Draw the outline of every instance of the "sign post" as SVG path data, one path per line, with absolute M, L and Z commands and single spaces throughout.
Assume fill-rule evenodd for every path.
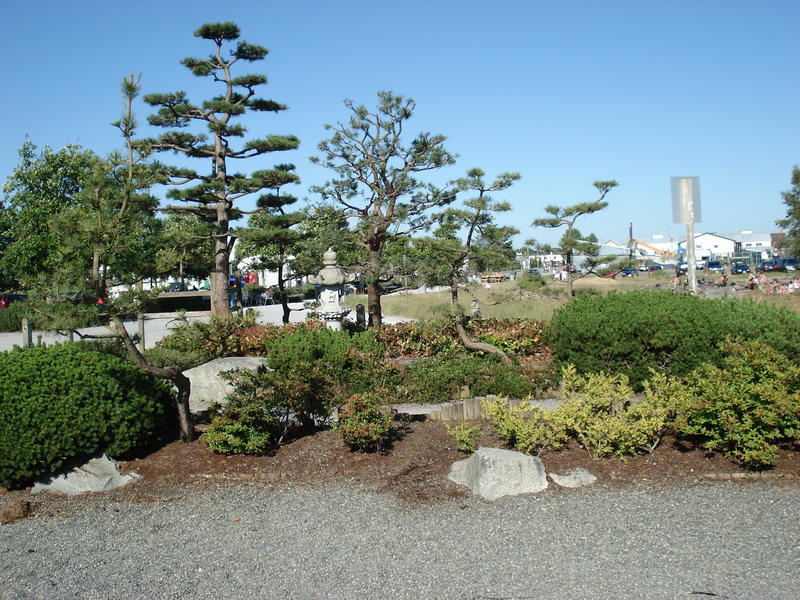
M 687 256 L 687 273 L 690 292 L 696 295 L 697 289 L 694 223 L 701 222 L 700 191 L 699 177 L 671 177 L 671 183 L 673 214 L 673 223 L 685 223 L 687 232 L 686 246 Z

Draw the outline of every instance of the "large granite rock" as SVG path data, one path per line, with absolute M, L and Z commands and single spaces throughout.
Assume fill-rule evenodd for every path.
M 547 477 L 541 460 L 536 457 L 505 449 L 481 447 L 467 459 L 454 463 L 448 476 L 451 481 L 469 487 L 473 493 L 490 501 L 504 496 L 540 492 L 548 487 Z
M 190 410 L 194 413 L 206 411 L 213 403 L 225 404 L 225 397 L 233 390 L 232 386 L 219 376 L 221 372 L 239 369 L 250 369 L 255 370 L 266 363 L 266 359 L 262 357 L 227 357 L 213 360 L 183 372 L 188 377 L 191 383 L 190 402 Z
M 66 472 L 35 482 L 31 493 L 47 492 L 74 495 L 90 492 L 105 491 L 119 487 L 141 478 L 140 474 L 132 473 L 122 476 L 116 462 L 105 455 L 93 458 L 83 465 Z

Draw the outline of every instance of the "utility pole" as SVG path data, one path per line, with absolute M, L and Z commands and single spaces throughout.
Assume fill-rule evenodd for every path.
M 685 223 L 687 232 L 686 248 L 687 252 L 687 271 L 690 293 L 697 294 L 694 222 L 701 222 L 700 192 L 699 177 L 671 177 L 671 184 L 673 211 L 673 223 Z

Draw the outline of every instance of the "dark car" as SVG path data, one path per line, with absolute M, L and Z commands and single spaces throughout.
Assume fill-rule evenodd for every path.
M 786 266 L 784 266 L 783 261 L 779 259 L 772 259 L 774 260 L 763 261 L 757 265 L 756 270 L 761 273 L 772 272 L 786 272 L 787 270 Z
M 638 270 L 634 267 L 626 267 L 620 271 L 620 274 L 627 277 L 632 277 L 638 275 Z
M 168 286 L 166 292 L 179 292 L 188 291 L 188 287 L 185 283 L 177 282 L 171 282 Z
M 750 273 L 750 266 L 744 263 L 733 263 L 731 266 L 731 274 L 741 274 Z
M 720 261 L 708 261 L 707 265 L 707 269 L 713 272 L 720 273 L 724 272 L 724 264 Z
M 794 258 L 783 258 L 782 262 L 787 271 L 796 271 L 796 259 Z
M 688 263 L 683 262 L 685 263 L 679 263 L 676 268 L 676 275 L 679 275 L 678 276 L 687 274 L 688 270 Z
M 656 271 L 661 270 L 663 269 L 662 265 L 658 264 L 653 264 L 649 266 L 649 271 Z

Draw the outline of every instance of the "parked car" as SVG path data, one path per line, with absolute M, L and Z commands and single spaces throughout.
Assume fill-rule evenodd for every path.
M 0 294 L 0 308 L 8 307 L 11 303 L 25 301 L 27 298 L 27 296 L 23 294 Z
M 724 264 L 720 261 L 709 261 L 707 264 L 708 271 L 709 270 L 716 273 L 722 273 L 724 270 Z
M 649 271 L 655 271 L 662 270 L 663 268 L 663 266 L 659 264 L 653 264 L 649 266 Z
M 542 276 L 540 269 L 536 268 L 531 268 L 527 270 L 527 274 L 532 276 L 536 276 L 538 277 Z
M 796 259 L 794 258 L 785 258 L 783 259 L 782 260 L 783 264 L 787 271 L 796 271 Z
M 707 266 L 707 261 L 705 260 L 697 260 L 696 263 L 696 269 L 699 270 L 704 270 Z
M 167 288 L 166 292 L 179 292 L 188 291 L 188 287 L 185 283 L 177 282 L 170 282 Z
M 750 266 L 745 263 L 733 263 L 731 266 L 731 274 L 739 274 L 750 273 Z
M 627 267 L 621 270 L 619 274 L 628 277 L 632 277 L 638 274 L 637 269 L 634 267 Z
M 781 259 L 771 259 L 773 260 L 763 261 L 756 266 L 756 271 L 764 273 L 769 272 L 786 272 L 787 270 L 783 263 Z
M 687 274 L 688 270 L 688 263 L 683 262 L 685 263 L 679 263 L 676 268 L 676 275 L 679 275 L 678 276 Z

